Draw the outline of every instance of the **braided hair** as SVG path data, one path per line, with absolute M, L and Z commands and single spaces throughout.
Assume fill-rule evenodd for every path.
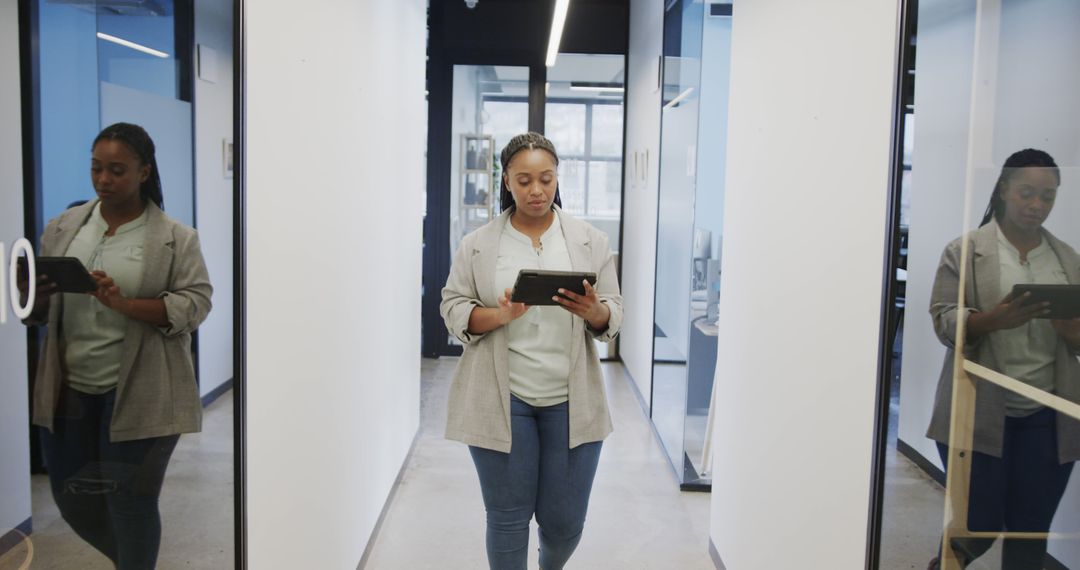
M 1001 193 L 1015 171 L 1020 168 L 1033 167 L 1052 168 L 1059 185 L 1061 180 L 1060 170 L 1052 157 L 1044 151 L 1029 148 L 1015 152 L 1007 158 L 995 186 L 980 226 L 984 226 L 994 219 L 1000 220 L 1005 211 L 1005 204 Z
M 503 175 L 500 184 L 500 205 L 501 211 L 505 211 L 515 206 L 514 200 L 506 181 L 507 168 L 514 156 L 522 150 L 543 150 L 549 153 L 557 166 L 560 162 L 553 143 L 543 135 L 535 132 L 528 132 L 513 137 L 502 150 L 500 157 Z M 554 199 L 554 205 L 562 207 L 558 186 L 557 184 Z
M 150 165 L 150 173 L 146 180 L 140 184 L 140 196 L 143 202 L 151 201 L 163 210 L 164 202 L 160 177 L 155 154 L 155 146 L 151 138 L 143 128 L 134 124 L 121 122 L 109 126 L 102 130 L 93 141 L 92 149 L 100 142 L 104 140 L 111 140 L 123 142 L 131 149 L 144 165 Z

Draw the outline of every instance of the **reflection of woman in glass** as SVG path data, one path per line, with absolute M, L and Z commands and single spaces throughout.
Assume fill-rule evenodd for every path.
M 54 287 L 45 275 L 38 279 L 36 308 L 28 322 L 47 324 L 48 329 L 34 389 L 33 422 L 41 427 L 53 495 L 62 515 L 77 534 L 123 569 L 154 568 L 160 543 L 161 525 L 158 502 L 167 464 L 181 433 L 198 432 L 201 424 L 201 406 L 191 355 L 191 333 L 208 315 L 212 289 L 195 231 L 166 216 L 161 209 L 163 200 L 153 141 L 140 126 L 121 123 L 103 129 L 92 145 L 91 178 L 98 199 L 63 212 L 46 226 L 41 243 L 42 256 L 76 256 L 91 272 L 99 288 L 91 294 L 53 294 Z
M 487 555 L 492 570 L 525 569 L 530 521 L 535 514 L 540 530 L 540 567 L 546 570 L 561 570 L 580 540 L 602 441 L 612 430 L 604 392 L 603 377 L 593 339 L 610 342 L 619 331 L 623 306 L 607 236 L 558 208 L 557 155 L 553 144 L 541 135 L 530 133 L 513 138 L 502 152 L 502 214 L 461 241 L 442 297 L 441 312 L 450 332 L 465 345 L 449 397 L 447 438 L 468 443 L 479 477 L 487 514 Z M 508 301 L 520 269 L 572 270 L 597 273 L 596 288 L 585 285 L 585 296 L 566 291 L 560 307 L 532 307 Z
M 981 227 L 966 236 L 970 241 L 966 294 L 967 358 L 1040 389 L 1080 403 L 1080 319 L 1065 321 L 1042 319 L 1048 305 L 1010 295 L 1015 283 L 1080 284 L 1080 254 L 1042 227 L 1054 204 L 1061 174 L 1052 158 L 1045 152 L 1026 148 L 1006 159 Z M 1080 423 L 1028 399 L 981 380 L 977 384 L 968 527 L 972 531 L 1048 532 L 1075 462 L 1080 456 Z M 953 379 L 953 353 L 955 342 L 961 242 L 958 238 L 945 248 L 934 283 L 930 310 L 937 336 L 949 349 L 940 379 L 928 436 L 937 441 L 942 460 L 947 464 Z M 1004 542 L 1003 569 L 1042 569 L 1048 541 L 1011 539 Z M 992 546 L 994 539 L 955 539 L 951 546 L 966 565 Z

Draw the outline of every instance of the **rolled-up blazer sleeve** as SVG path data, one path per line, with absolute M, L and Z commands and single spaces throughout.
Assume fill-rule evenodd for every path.
M 164 300 L 169 325 L 158 328 L 166 336 L 174 336 L 193 332 L 207 317 L 211 309 L 211 298 L 213 290 L 197 234 L 194 230 L 175 231 L 173 264 L 168 289 L 160 294 L 159 298 Z
M 462 344 L 467 345 L 477 341 L 486 335 L 468 332 L 469 321 L 473 308 L 485 306 L 478 298 L 473 267 L 473 248 L 471 236 L 467 236 L 460 244 L 454 258 L 446 284 L 442 291 L 442 299 L 440 305 L 440 312 L 449 333 L 459 340 Z
M 961 242 L 959 238 L 947 245 L 942 254 L 937 271 L 931 293 L 930 313 L 935 333 L 942 344 L 951 349 L 955 349 L 957 320 L 959 316 L 958 303 Z M 967 339 L 966 349 L 970 350 L 980 342 L 978 338 Z M 968 305 L 963 312 L 963 318 L 977 311 Z M 975 272 L 969 271 L 968 278 L 973 280 Z
M 608 238 L 598 230 L 595 237 L 596 243 L 595 251 L 599 252 L 598 261 L 596 292 L 598 297 L 610 310 L 608 325 L 605 330 L 599 331 L 595 330 L 586 323 L 586 329 L 597 341 L 606 342 L 613 341 L 620 331 L 623 317 L 623 305 L 618 278 L 613 255 L 610 249 Z

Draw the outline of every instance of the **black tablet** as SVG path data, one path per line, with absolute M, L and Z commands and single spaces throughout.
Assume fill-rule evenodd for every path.
M 74 257 L 38 257 L 35 261 L 37 275 L 47 275 L 49 279 L 57 285 L 57 291 L 67 293 L 87 293 L 97 290 L 96 283 L 80 260 Z
M 596 273 L 537 270 L 521 270 L 517 277 L 510 301 L 536 305 L 558 305 L 552 298 L 557 295 L 560 288 L 583 295 L 585 291 L 583 281 L 587 280 L 593 286 L 596 282 Z
M 1054 319 L 1071 319 L 1080 317 L 1080 285 L 1016 284 L 1012 291 L 1014 298 L 1018 298 L 1025 293 L 1030 293 L 1030 302 L 1049 302 L 1049 312 L 1037 318 Z

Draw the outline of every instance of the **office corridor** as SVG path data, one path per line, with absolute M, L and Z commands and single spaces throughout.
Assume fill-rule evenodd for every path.
M 589 513 L 582 541 L 567 569 L 626 570 L 713 569 L 708 552 L 709 494 L 680 492 L 673 472 L 650 427 L 621 364 L 604 363 L 606 383 L 615 431 L 605 442 L 593 490 Z M 477 479 L 466 445 L 442 439 L 446 400 L 456 357 L 435 360 L 425 359 L 422 365 L 422 422 L 420 434 L 363 568 L 375 570 L 415 570 L 432 569 L 479 570 L 487 567 L 484 549 L 485 515 Z M 530 568 L 537 568 L 535 521 L 530 542 Z

